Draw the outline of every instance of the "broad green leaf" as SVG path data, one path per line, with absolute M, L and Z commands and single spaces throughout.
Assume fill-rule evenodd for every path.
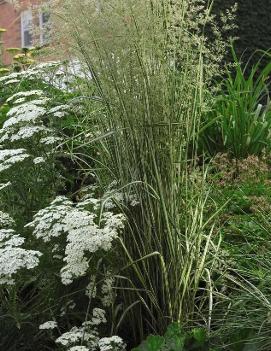
M 206 341 L 207 339 L 206 330 L 202 328 L 194 328 L 192 331 L 192 335 L 194 339 L 199 345 L 203 345 Z
M 162 351 L 165 344 L 165 338 L 161 336 L 159 336 L 149 335 L 146 340 L 142 342 L 142 344 L 132 350 L 133 351 Z

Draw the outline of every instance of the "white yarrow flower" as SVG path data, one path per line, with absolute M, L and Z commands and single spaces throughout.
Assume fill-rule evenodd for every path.
M 39 329 L 42 330 L 51 330 L 57 328 L 57 322 L 53 321 L 48 321 L 44 323 L 39 326 Z
M 126 346 L 122 339 L 118 336 L 113 336 L 111 337 L 105 337 L 100 339 L 98 343 L 100 350 L 101 351 L 122 351 L 126 349 Z
M 89 267 L 89 255 L 93 254 L 100 250 L 107 251 L 111 249 L 113 240 L 117 238 L 119 231 L 124 227 L 124 216 L 120 214 L 115 214 L 108 212 L 104 213 L 102 219 L 100 227 L 96 223 L 98 215 L 82 208 L 81 204 L 75 205 L 65 197 L 57 197 L 48 207 L 39 211 L 34 217 L 33 221 L 26 226 L 32 227 L 34 235 L 46 242 L 65 234 L 67 242 L 64 259 L 65 265 L 61 270 L 61 278 L 64 285 L 70 284 L 74 279 L 85 275 Z
M 8 136 L 8 133 L 5 134 L 0 138 L 0 142 L 2 142 L 8 139 L 12 142 L 20 140 L 23 140 L 31 138 L 36 135 L 39 134 L 47 132 L 51 130 L 47 128 L 42 126 L 25 126 L 21 128 L 14 134 Z
M 8 169 L 18 162 L 21 162 L 30 157 L 30 156 L 31 155 L 27 154 L 25 149 L 7 149 L 5 150 L 0 150 L 0 172 Z
M 55 117 L 61 118 L 65 116 L 70 109 L 71 107 L 68 105 L 58 105 L 58 106 L 51 108 L 48 112 L 48 114 L 52 114 Z
M 0 211 L 0 229 L 12 227 L 15 223 L 13 218 L 8 214 L 4 212 Z
M 92 318 L 90 322 L 91 325 L 99 325 L 103 323 L 106 323 L 106 319 L 105 314 L 106 314 L 105 310 L 98 308 L 94 308 L 93 310 L 93 314 Z
M 38 106 L 33 103 L 29 102 L 28 102 L 21 104 L 10 109 L 8 113 L 7 114 L 8 119 L 4 122 L 3 126 L 3 130 L 11 126 L 13 126 L 19 123 L 26 122 L 35 122 L 42 117 L 43 117 L 46 112 L 45 108 L 43 107 Z
M 45 137 L 40 139 L 40 143 L 46 145 L 50 145 L 55 144 L 61 141 L 62 139 L 59 137 L 51 136 L 47 136 L 49 137 Z
M 84 333 L 84 329 L 83 328 L 73 327 L 70 331 L 63 334 L 59 337 L 56 339 L 56 343 L 58 343 L 64 346 L 69 346 L 75 343 L 77 343 L 81 341 L 83 337 Z
M 25 99 L 25 98 L 29 97 L 38 96 L 42 96 L 44 95 L 43 91 L 39 90 L 31 90 L 29 91 L 19 92 L 14 94 L 5 101 L 7 102 L 11 102 L 15 101 L 17 102 L 19 98 Z
M 36 164 L 45 163 L 45 159 L 42 157 L 37 157 L 33 159 L 33 163 Z
M 87 351 L 91 350 L 87 347 L 83 346 L 74 346 L 68 349 L 70 350 L 67 351 Z
M 16 84 L 20 82 L 20 80 L 16 79 L 9 79 L 11 80 L 7 80 L 5 83 L 5 85 L 7 85 Z
M 0 284 L 14 284 L 14 275 L 22 269 L 33 269 L 38 265 L 41 254 L 39 251 L 29 250 L 24 249 L 20 247 L 24 242 L 24 238 L 18 235 L 11 229 L 1 229 L 0 232 Z

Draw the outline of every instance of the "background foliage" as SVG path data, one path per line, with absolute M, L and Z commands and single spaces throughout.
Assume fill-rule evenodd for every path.
M 215 0 L 213 5 L 214 9 L 214 13 L 219 13 L 220 11 L 224 11 L 235 3 L 237 3 L 238 7 L 236 21 L 237 27 L 234 33 L 235 36 L 239 38 L 235 43 L 235 47 L 238 57 L 243 57 L 242 62 L 247 63 L 253 53 L 258 49 L 265 50 L 269 50 L 271 47 L 271 35 L 270 31 L 271 11 L 271 4 L 269 0 Z M 228 54 L 228 60 L 231 60 L 231 56 Z M 267 63 L 267 57 L 264 63 L 263 61 L 263 65 Z M 255 60 L 259 58 L 258 56 Z

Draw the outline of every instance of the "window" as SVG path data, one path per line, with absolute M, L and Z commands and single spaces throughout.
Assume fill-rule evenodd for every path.
M 28 10 L 21 12 L 21 43 L 22 47 L 26 47 L 27 48 L 38 45 L 44 45 L 48 43 L 50 38 L 50 16 L 48 10 L 37 11 Z
M 33 24 L 32 11 L 30 10 L 26 10 L 21 13 L 21 33 L 22 47 L 31 47 L 33 42 L 32 28 Z
M 44 45 L 48 43 L 50 38 L 50 24 L 49 19 L 50 21 L 50 15 L 48 11 L 41 11 L 39 17 L 40 36 L 40 45 Z

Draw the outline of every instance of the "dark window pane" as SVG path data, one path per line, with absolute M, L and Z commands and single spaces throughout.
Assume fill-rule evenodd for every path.
M 24 43 L 23 43 L 25 47 L 28 47 L 32 46 L 32 33 L 31 35 L 30 31 L 24 31 Z

